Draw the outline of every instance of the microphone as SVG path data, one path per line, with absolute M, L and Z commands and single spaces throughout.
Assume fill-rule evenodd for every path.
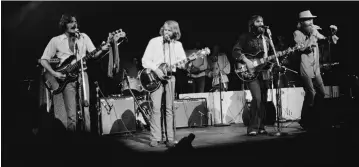
M 81 34 L 78 28 L 76 26 L 75 30 L 75 34 L 78 39 L 81 35 Z
M 265 25 L 262 25 L 264 26 L 260 26 L 265 29 L 269 29 L 269 26 Z
M 322 28 L 320 26 L 316 25 L 312 24 L 314 25 L 311 25 L 311 27 L 317 30 L 321 30 Z
M 270 26 L 265 25 L 261 26 L 266 30 L 267 33 L 270 37 L 272 35 L 270 30 L 269 27 Z
M 171 39 L 170 40 L 170 36 L 166 35 L 164 37 L 164 43 L 169 43 Z

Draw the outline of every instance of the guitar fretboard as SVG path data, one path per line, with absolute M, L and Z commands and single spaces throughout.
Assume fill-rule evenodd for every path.
M 80 66 L 81 60 L 78 60 L 77 62 L 71 65 L 70 64 L 68 68 L 66 68 L 67 73 L 68 72 L 72 72 L 74 70 L 78 69 Z M 81 61 L 86 61 L 90 58 L 92 57 L 101 49 L 102 45 L 101 46 L 97 48 L 93 51 L 87 54 L 86 55 L 86 56 L 82 58 L 83 60 Z
M 283 51 L 276 52 L 278 53 L 275 55 L 267 56 L 269 57 L 259 59 L 261 63 L 264 63 L 269 61 L 277 57 L 280 57 L 289 53 L 293 51 L 293 49 L 291 48 L 288 49 Z
M 185 59 L 182 60 L 177 62 L 174 64 L 170 66 L 170 69 L 176 68 L 176 67 L 180 66 L 180 65 L 185 63 L 189 61 L 192 56 L 196 56 L 202 52 L 202 50 L 199 50 L 201 51 L 196 51 L 198 52 L 194 53 L 190 56 Z

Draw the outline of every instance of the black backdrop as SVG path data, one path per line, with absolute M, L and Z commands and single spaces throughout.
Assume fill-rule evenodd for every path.
M 26 79 L 38 79 L 39 71 L 37 63 L 51 37 L 59 35 L 58 22 L 63 12 L 74 12 L 78 17 L 81 31 L 87 33 L 95 45 L 99 45 L 107 36 L 109 32 L 122 28 L 127 34 L 129 41 L 120 46 L 120 55 L 122 63 L 136 56 L 140 61 L 149 39 L 158 35 L 159 29 L 166 20 L 172 19 L 179 22 L 182 34 L 181 41 L 186 49 L 193 48 L 197 40 L 206 46 L 210 46 L 214 43 L 221 43 L 231 61 L 231 50 L 239 35 L 247 30 L 247 19 L 254 14 L 263 15 L 265 24 L 270 26 L 274 38 L 278 36 L 284 36 L 287 42 L 292 42 L 292 34 L 295 29 L 298 12 L 309 9 L 313 14 L 318 16 L 314 23 L 324 28 L 332 24 L 337 25 L 339 29 L 338 35 L 340 39 L 338 44 L 332 47 L 332 61 L 339 61 L 344 72 L 351 71 L 358 71 L 359 67 L 354 65 L 355 56 L 353 51 L 354 43 L 352 45 L 354 28 L 357 2 L 199 2 L 181 2 L 2 2 L 2 80 L 11 80 L 11 82 L 3 82 L 3 86 L 13 86 L 12 82 L 20 82 Z M 105 57 L 101 64 L 97 62 L 90 64 L 92 79 L 111 85 L 118 84 L 112 79 L 107 78 L 104 63 L 107 61 Z

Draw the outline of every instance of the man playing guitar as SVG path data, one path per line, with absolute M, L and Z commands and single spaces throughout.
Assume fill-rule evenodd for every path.
M 56 56 L 59 58 L 61 63 L 63 62 L 71 56 L 76 55 L 76 60 L 78 60 L 85 56 L 87 52 L 92 52 L 96 49 L 89 36 L 84 33 L 80 33 L 78 30 L 78 25 L 77 20 L 75 16 L 70 14 L 64 14 L 61 18 L 59 23 L 59 27 L 63 33 L 61 35 L 53 37 L 50 41 L 45 49 L 40 61 L 41 65 L 54 77 L 59 80 L 64 80 L 67 76 L 60 72 L 54 70 L 49 63 L 50 59 Z M 76 97 L 78 80 L 74 80 L 66 84 L 65 88 L 59 94 L 53 95 L 54 109 L 55 117 L 61 120 L 67 130 L 72 132 L 76 131 L 76 120 L 77 102 Z M 84 113 L 83 117 L 85 124 L 85 131 L 90 132 L 90 116 L 88 108 Z M 110 45 L 106 44 L 94 54 L 95 57 L 99 56 L 103 50 L 108 50 L 109 46 Z M 84 79 L 80 79 L 84 81 L 88 86 L 88 81 L 86 72 L 84 72 Z M 60 107 L 64 105 L 66 113 L 60 113 L 61 111 Z M 90 93 L 87 85 L 86 87 L 87 96 Z
M 233 49 L 232 55 L 236 61 L 243 61 L 246 65 L 249 70 L 254 68 L 256 66 L 250 59 L 250 58 L 245 56 L 244 53 L 249 53 L 254 55 L 261 51 L 265 51 L 263 57 L 267 57 L 269 50 L 270 42 L 268 37 L 264 36 L 265 29 L 263 26 L 263 16 L 255 15 L 250 18 L 248 25 L 249 27 L 249 32 L 241 35 L 238 41 L 235 45 Z M 260 75 L 259 77 L 249 82 L 246 82 L 247 87 L 249 88 L 253 98 L 251 102 L 251 108 L 249 114 L 250 118 L 249 124 L 247 128 L 247 135 L 254 136 L 258 134 L 267 134 L 264 127 L 265 113 L 265 103 L 267 98 L 267 94 L 268 84 L 265 84 L 264 77 Z
M 175 79 L 174 72 L 176 72 L 176 67 L 172 66 L 175 63 L 186 59 L 186 55 L 181 42 L 177 40 L 179 40 L 181 36 L 179 25 L 176 21 L 170 20 L 164 23 L 160 30 L 160 36 L 152 38 L 149 42 L 147 46 L 142 59 L 142 63 L 143 67 L 154 71 L 159 79 L 163 80 L 164 84 L 162 84 L 156 89 L 152 92 L 150 96 L 153 101 L 153 112 L 150 118 L 150 123 L 151 139 L 150 146 L 154 147 L 158 146 L 159 142 L 163 140 L 161 133 L 161 113 L 162 95 L 164 91 L 166 92 L 165 97 L 166 104 L 165 105 L 165 124 L 167 134 L 166 145 L 168 147 L 174 146 L 175 142 L 175 138 L 174 115 L 173 106 L 175 86 Z M 161 68 L 161 64 L 166 63 L 172 69 L 167 69 L 165 73 Z M 178 66 L 183 69 L 184 65 Z M 163 79 L 168 78 L 165 80 Z

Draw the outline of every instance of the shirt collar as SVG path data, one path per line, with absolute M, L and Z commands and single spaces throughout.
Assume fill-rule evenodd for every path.
M 64 34 L 63 34 L 59 36 L 60 40 L 64 40 L 69 38 Z

